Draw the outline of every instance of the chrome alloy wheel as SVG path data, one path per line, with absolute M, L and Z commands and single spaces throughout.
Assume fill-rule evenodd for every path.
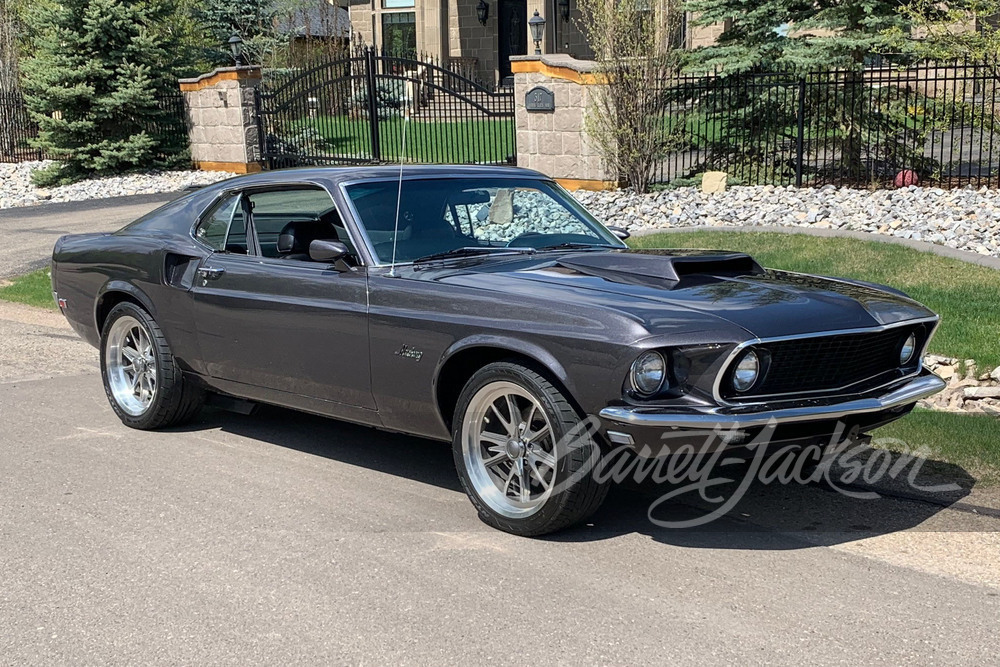
M 492 510 L 507 518 L 525 518 L 537 512 L 549 498 L 555 485 L 557 459 L 554 435 L 548 417 L 538 400 L 522 387 L 511 382 L 499 381 L 484 386 L 473 396 L 466 411 L 461 442 L 465 467 L 477 494 Z
M 132 416 L 140 416 L 147 411 L 155 398 L 157 383 L 157 369 L 150 335 L 143 325 L 136 319 L 130 316 L 124 316 L 115 321 L 107 337 L 105 354 L 108 382 L 114 399 L 123 411 Z

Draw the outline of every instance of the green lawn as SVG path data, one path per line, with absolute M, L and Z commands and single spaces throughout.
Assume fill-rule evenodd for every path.
M 405 157 L 408 161 L 463 164 L 474 163 L 501 163 L 514 154 L 514 129 L 511 119 L 484 119 L 441 122 L 413 118 L 407 128 Z M 303 128 L 314 128 L 329 144 L 325 152 L 336 155 L 371 155 L 369 123 L 367 119 L 344 116 L 320 116 L 313 119 L 305 119 L 297 122 L 291 138 Z M 396 117 L 379 120 L 379 134 L 382 159 L 393 161 L 405 156 L 401 153 L 403 119 Z
M 0 287 L 0 299 L 53 310 L 58 309 L 52 296 L 51 279 L 49 269 L 43 269 L 13 279 L 9 284 Z
M 1000 419 L 989 416 L 978 416 L 917 410 L 902 419 L 872 432 L 877 445 L 889 449 L 898 449 L 892 442 L 877 442 L 882 438 L 894 438 L 906 443 L 909 449 L 926 448 L 932 452 L 930 459 L 943 461 L 960 466 L 981 483 L 994 484 L 1000 482 Z
M 1000 271 L 888 243 L 840 238 L 821 238 L 799 234 L 743 232 L 694 231 L 635 237 L 629 241 L 634 247 L 713 248 L 747 252 L 767 267 L 816 274 L 854 278 L 889 285 L 904 291 L 942 316 L 942 323 L 930 347 L 931 352 L 964 359 L 975 359 L 981 368 L 1000 366 Z

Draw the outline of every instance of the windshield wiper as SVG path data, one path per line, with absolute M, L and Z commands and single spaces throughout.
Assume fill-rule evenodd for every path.
M 457 257 L 468 257 L 480 255 L 511 254 L 534 254 L 537 250 L 527 247 L 505 247 L 483 246 L 475 246 L 473 247 L 463 247 L 441 252 L 435 253 L 415 259 L 412 263 L 418 263 L 442 259 Z
M 623 246 L 609 244 L 574 242 L 567 242 L 558 244 L 539 247 L 537 250 L 542 251 L 568 249 L 621 249 Z

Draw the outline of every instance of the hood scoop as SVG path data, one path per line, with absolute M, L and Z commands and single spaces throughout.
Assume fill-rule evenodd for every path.
M 686 277 L 693 276 L 720 277 L 733 277 L 766 274 L 765 270 L 748 254 L 707 251 L 679 251 L 649 250 L 583 254 L 567 256 L 556 262 L 559 266 L 585 274 L 619 280 L 626 278 L 644 282 L 650 279 L 679 283 Z

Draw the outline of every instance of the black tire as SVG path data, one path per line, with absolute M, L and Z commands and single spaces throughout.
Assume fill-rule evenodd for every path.
M 594 513 L 606 497 L 609 484 L 594 478 L 603 450 L 593 429 L 576 434 L 584 420 L 564 394 L 542 373 L 515 361 L 501 361 L 484 366 L 467 382 L 458 399 L 453 424 L 453 451 L 456 468 L 464 490 L 484 522 L 503 531 L 522 536 L 538 536 L 560 530 L 582 521 Z M 532 395 L 544 410 L 554 436 L 556 458 L 554 491 L 531 516 L 513 518 L 499 513 L 478 492 L 467 462 L 467 455 L 463 443 L 467 430 L 480 427 L 470 423 L 477 419 L 469 414 L 470 404 L 479 392 L 498 383 L 513 383 Z
M 122 422 L 129 427 L 142 430 L 153 430 L 181 424 L 190 420 L 199 412 L 204 400 L 204 391 L 185 378 L 174 358 L 160 328 L 152 317 L 142 308 L 130 302 L 123 302 L 113 307 L 102 328 L 100 353 L 103 385 L 111 407 Z M 135 319 L 144 329 L 151 343 L 152 356 L 155 366 L 156 383 L 152 398 L 147 408 L 140 414 L 131 414 L 115 397 L 109 378 L 109 361 L 108 357 L 109 335 L 116 323 L 124 317 Z

